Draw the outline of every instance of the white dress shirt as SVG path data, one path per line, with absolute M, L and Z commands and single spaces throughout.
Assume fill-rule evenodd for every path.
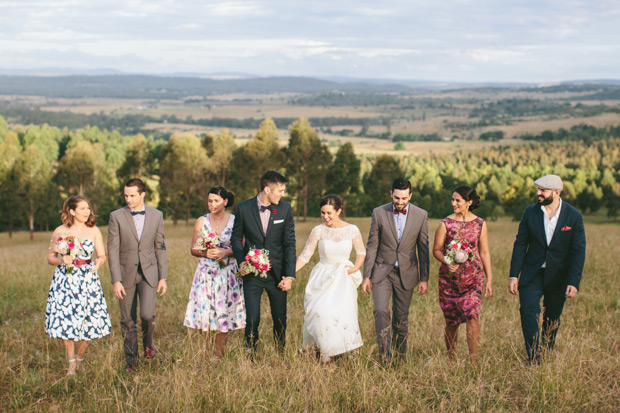
M 559 201 L 560 201 L 558 209 L 553 217 L 549 218 L 545 207 L 541 205 L 541 208 L 543 212 L 544 222 L 544 228 L 546 237 L 547 245 L 549 245 L 552 239 L 557 225 L 561 210 L 562 205 L 562 201 L 560 197 Z M 542 264 L 541 268 L 546 268 L 546 262 Z

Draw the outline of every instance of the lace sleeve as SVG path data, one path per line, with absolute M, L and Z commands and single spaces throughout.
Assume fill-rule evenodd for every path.
M 352 236 L 353 234 L 352 243 L 354 248 L 356 252 L 356 255 L 366 255 L 366 250 L 363 241 L 361 233 L 358 227 L 354 225 Z
M 313 255 L 318 243 L 319 237 L 319 226 L 315 226 L 312 230 L 300 255 L 298 258 L 299 259 L 304 262 L 307 263 Z

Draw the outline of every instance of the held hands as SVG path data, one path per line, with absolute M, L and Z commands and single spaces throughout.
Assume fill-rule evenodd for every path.
M 163 296 L 167 291 L 167 284 L 165 279 L 161 279 L 158 283 L 156 292 L 159 293 L 161 289 L 161 293 L 159 295 L 159 296 Z
M 278 285 L 279 288 L 283 291 L 289 291 L 292 287 L 292 283 L 293 279 L 288 277 L 282 277 L 282 279 Z
M 569 285 L 567 287 L 566 293 L 566 297 L 569 298 L 573 298 L 577 295 L 578 291 L 576 287 Z

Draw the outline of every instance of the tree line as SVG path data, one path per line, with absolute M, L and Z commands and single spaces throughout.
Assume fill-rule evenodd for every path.
M 289 138 L 286 146 L 281 147 L 275 122 L 269 118 L 262 121 L 253 137 L 245 145 L 237 145 L 231 132 L 223 128 L 219 133 L 200 136 L 173 134 L 167 141 L 139 134 L 128 136 L 90 126 L 74 130 L 43 125 L 11 128 L 0 116 L 0 229 L 12 233 L 14 229 L 47 230 L 59 223 L 59 210 L 64 197 L 80 193 L 91 200 L 101 222 L 105 223 L 111 211 L 123 205 L 122 184 L 131 177 L 141 177 L 149 185 L 149 202 L 163 210 L 167 219 L 189 223 L 191 219 L 205 213 L 207 193 L 212 185 L 224 185 L 236 194 L 237 199 L 249 198 L 257 193 L 259 177 L 267 169 L 278 170 L 290 178 L 287 194 L 298 217 L 319 216 L 318 199 L 326 193 L 337 193 L 344 197 L 346 214 L 350 216 L 370 216 L 373 208 L 388 201 L 392 179 L 406 176 L 413 183 L 413 202 L 426 209 L 431 217 L 442 217 L 451 213 L 450 198 L 452 189 L 460 183 L 475 186 L 482 198 L 481 216 L 492 219 L 506 214 L 518 218 L 526 205 L 533 201 L 535 193 L 534 180 L 547 173 L 557 173 L 567 182 L 563 197 L 585 212 L 595 212 L 604 207 L 610 216 L 617 216 L 620 210 L 620 141 L 618 128 L 606 128 L 607 133 L 594 133 L 596 139 L 537 142 L 443 155 L 393 157 L 386 154 L 357 156 L 351 143 L 344 143 L 333 155 L 307 119 L 300 118 L 289 124 Z

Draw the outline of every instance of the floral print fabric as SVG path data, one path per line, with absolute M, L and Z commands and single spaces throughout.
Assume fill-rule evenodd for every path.
M 444 253 L 449 244 L 453 240 L 468 242 L 472 247 L 475 258 L 470 260 L 459 266 L 458 270 L 451 276 L 447 264 L 441 264 L 439 271 L 439 300 L 447 325 L 457 326 L 469 320 L 479 318 L 479 314 L 483 289 L 483 283 L 484 273 L 478 250 L 478 243 L 484 220 L 478 217 L 468 222 L 457 221 L 447 217 L 442 221 L 447 231 L 444 246 Z
M 212 259 L 200 258 L 193 280 L 183 326 L 206 331 L 210 330 L 224 332 L 244 328 L 246 324 L 246 315 L 243 295 L 242 280 L 236 278 L 237 264 L 233 256 L 228 256 L 222 262 L 226 265 L 221 269 L 220 263 Z M 235 215 L 231 215 L 226 225 L 219 235 L 220 244 L 225 248 L 230 248 L 230 243 Z M 203 232 L 211 231 L 209 213 L 203 219 Z
M 92 340 L 103 337 L 111 332 L 111 324 L 106 304 L 98 274 L 90 271 L 95 265 L 94 261 L 82 266 L 73 266 L 72 274 L 67 274 L 67 266 L 63 264 L 56 267 L 48 295 L 46 314 L 45 330 L 50 337 L 75 341 Z M 91 259 L 94 249 L 94 241 L 86 240 L 82 243 L 84 254 L 76 258 L 86 260 Z

